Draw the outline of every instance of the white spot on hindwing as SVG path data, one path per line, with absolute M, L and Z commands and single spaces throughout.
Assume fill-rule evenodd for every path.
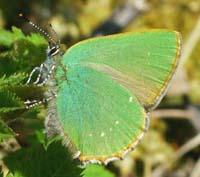
M 105 134 L 103 131 L 100 136 L 102 137 L 106 135 Z
M 131 97 L 133 96 L 129 97 L 129 102 L 131 103 L 133 101 L 133 97 Z

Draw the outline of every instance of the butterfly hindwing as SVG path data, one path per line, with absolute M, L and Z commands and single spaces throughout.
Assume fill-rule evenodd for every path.
M 111 78 L 100 72 L 90 68 L 81 66 L 77 66 L 67 71 L 67 75 L 63 72 L 58 73 L 57 75 L 59 86 L 57 101 L 57 110 L 58 118 L 63 130 L 71 141 L 81 153 L 79 159 L 84 162 L 91 161 L 95 161 L 105 163 L 114 158 L 121 158 L 124 154 L 126 152 L 135 146 L 142 136 L 147 126 L 147 116 L 144 110 L 135 97 L 127 89 L 111 79 Z M 64 78 L 63 73 L 67 79 L 64 81 L 60 78 Z

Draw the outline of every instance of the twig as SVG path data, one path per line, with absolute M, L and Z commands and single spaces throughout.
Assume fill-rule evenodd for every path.
M 145 177 L 149 177 L 151 173 L 153 164 L 151 159 L 147 156 L 147 157 L 144 158 L 144 172 L 143 176 Z
M 200 133 L 198 134 L 190 140 L 175 152 L 172 158 L 174 160 L 172 161 L 177 161 L 179 159 L 188 152 L 193 149 L 199 146 L 200 144 Z
M 162 177 L 165 172 L 174 164 L 174 162 L 178 161 L 181 157 L 191 150 L 199 146 L 200 144 L 200 133 L 199 133 L 180 148 L 174 153 L 173 153 L 171 157 L 170 157 L 168 162 L 171 162 L 167 164 L 163 164 L 158 167 L 153 171 L 152 176 L 153 177 Z
M 183 119 L 187 119 L 192 125 L 197 132 L 200 133 L 200 112 L 199 108 L 198 108 L 193 105 L 189 105 L 186 110 L 176 109 L 158 109 L 152 112 L 151 112 L 150 116 L 153 118 L 168 118 Z
M 158 119 L 163 118 L 161 119 L 165 118 L 169 118 L 182 119 L 189 119 L 192 115 L 193 113 L 189 110 L 173 109 L 159 109 L 157 110 L 156 110 L 151 113 L 151 117 Z
M 194 167 L 191 173 L 190 177 L 199 177 L 200 175 L 200 158 L 199 158 Z
M 183 47 L 182 58 L 181 56 L 182 62 L 183 65 L 190 56 L 193 50 L 200 39 L 200 15 L 198 18 L 195 26 L 191 32 L 189 36 L 187 41 L 185 43 Z
M 196 24 L 192 31 L 191 31 L 189 36 L 186 42 L 183 41 L 184 43 L 182 52 L 181 57 L 181 62 L 175 77 L 173 83 L 169 89 L 168 91 L 168 95 L 174 95 L 187 94 L 190 90 L 189 83 L 188 85 L 186 73 L 184 66 L 184 65 L 186 61 L 190 56 L 193 50 L 197 44 L 197 43 L 200 39 L 200 15 L 197 20 Z M 177 90 L 177 85 L 179 86 Z
M 143 12 L 147 10 L 148 10 L 148 6 L 146 2 L 146 0 L 126 0 L 123 4 L 115 9 L 109 19 L 105 21 L 105 22 L 95 29 L 91 36 L 99 36 L 117 33 L 119 32 L 131 22 L 135 19 Z

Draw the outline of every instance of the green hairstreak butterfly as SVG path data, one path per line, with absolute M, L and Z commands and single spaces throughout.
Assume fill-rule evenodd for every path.
M 48 115 L 45 122 L 46 130 L 49 137 L 59 133 L 66 145 L 73 152 L 75 157 L 85 164 L 92 163 L 101 163 L 106 164 L 111 161 L 123 158 L 127 153 L 135 147 L 144 135 L 148 127 L 149 123 L 148 112 L 157 106 L 164 95 L 178 65 L 181 47 L 181 37 L 179 33 L 175 31 L 163 30 L 152 30 L 141 32 L 119 34 L 85 40 L 74 45 L 62 56 L 59 52 L 59 47 L 51 40 L 52 45 L 48 46 L 47 59 L 40 67 L 41 73 L 39 74 L 43 81 L 41 84 L 39 80 L 34 83 L 39 85 L 46 84 L 49 90 L 45 94 L 48 104 Z

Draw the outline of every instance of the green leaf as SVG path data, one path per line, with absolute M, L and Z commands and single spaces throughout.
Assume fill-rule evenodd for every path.
M 25 37 L 21 30 L 15 27 L 12 27 L 12 31 L 11 32 L 4 29 L 0 28 L 0 45 L 7 46 L 5 47 L 10 47 L 12 45 L 13 41 L 18 40 L 16 39 L 21 39 Z
M 27 40 L 28 40 L 34 44 L 36 46 L 38 46 L 46 44 L 47 46 L 47 42 L 43 36 L 33 33 L 32 32 L 30 36 L 27 36 Z
M 20 98 L 16 96 L 16 94 L 11 92 L 7 90 L 2 89 L 1 91 L 0 89 L 0 96 L 1 100 L 5 100 L 3 101 L 1 101 L 0 104 L 0 113 L 4 113 L 19 109 L 23 109 L 24 108 L 24 104 L 20 99 Z
M 23 80 L 25 79 L 27 75 L 24 73 L 14 73 L 14 74 L 8 77 L 7 78 L 4 74 L 4 76 L 0 78 L 0 90 L 2 87 L 13 86 L 11 87 L 21 85 Z
M 0 45 L 5 45 L 3 46 L 9 47 L 12 43 L 13 39 L 12 41 L 13 34 L 10 32 L 0 28 L 0 35 L 1 33 L 0 38 Z
M 14 177 L 12 173 L 9 173 L 5 176 L 8 177 Z M 16 175 L 15 177 L 17 177 Z
M 5 164 L 13 175 L 13 177 L 40 177 L 38 176 L 45 177 L 77 177 L 81 176 L 83 169 L 79 168 L 75 162 L 71 160 L 70 154 L 67 152 L 66 147 L 64 147 L 58 142 L 54 143 L 53 143 L 48 147 L 47 152 L 41 145 L 37 146 L 33 146 L 30 148 L 23 148 L 20 150 L 11 154 L 4 159 L 3 160 Z M 20 163 L 16 163 L 20 161 Z
M 83 174 L 84 174 L 83 177 L 114 177 L 114 174 L 109 171 L 103 166 L 92 164 L 88 166 L 87 167 L 84 171 Z
M 7 139 L 11 138 L 15 136 L 15 134 L 1 119 L 0 117 L 0 142 L 1 142 Z
M 47 139 L 45 135 L 43 130 L 36 130 L 35 134 L 36 133 L 37 140 L 41 143 L 39 144 L 42 144 L 45 150 L 47 150 L 48 146 L 53 143 L 61 139 L 61 137 L 59 136 L 52 137 L 51 139 Z
M 25 36 L 21 30 L 13 26 L 12 31 L 8 31 L 3 29 L 0 29 L 0 44 L 2 51 L 1 49 L 0 58 L 0 77 L 6 74 L 6 75 L 10 75 L 17 72 L 30 72 L 33 67 L 40 64 L 46 58 L 46 54 L 47 42 L 44 38 L 44 37 L 38 34 L 33 34 L 26 36 Z
M 18 28 L 14 26 L 12 28 L 13 34 L 13 38 L 14 40 L 24 38 L 25 36 L 21 30 L 21 29 Z

